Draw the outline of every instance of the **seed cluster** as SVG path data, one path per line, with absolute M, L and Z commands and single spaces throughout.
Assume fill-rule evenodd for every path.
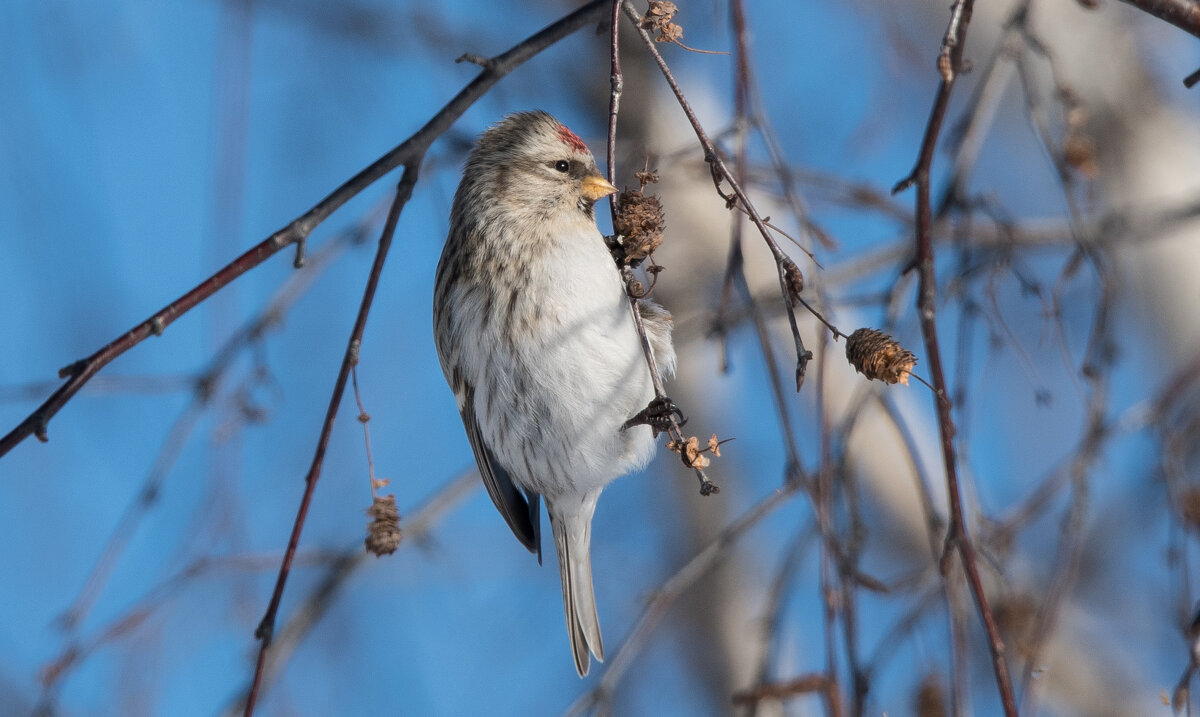
M 916 357 L 888 335 L 874 329 L 860 327 L 847 338 L 846 351 L 847 360 L 861 373 L 870 379 L 876 379 L 891 384 L 902 383 L 907 385 L 909 376 L 917 361 Z

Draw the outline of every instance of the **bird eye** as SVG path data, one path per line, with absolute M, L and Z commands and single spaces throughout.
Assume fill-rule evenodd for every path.
M 557 171 L 565 173 L 569 171 L 570 163 L 566 160 L 558 160 L 554 165 L 554 167 Z

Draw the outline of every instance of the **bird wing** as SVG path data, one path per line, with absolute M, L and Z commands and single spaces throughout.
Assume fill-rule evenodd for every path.
M 538 493 L 526 490 L 524 497 L 514 483 L 508 472 L 495 458 L 482 433 L 475 413 L 474 387 L 465 381 L 461 381 L 462 401 L 460 412 L 484 485 L 491 499 L 519 541 L 531 552 L 536 554 L 540 565 L 542 559 L 540 540 L 540 497 Z M 459 387 L 455 386 L 455 393 L 459 394 Z
M 642 318 L 658 368 L 660 377 L 668 379 L 674 376 L 676 367 L 676 354 L 672 341 L 673 320 L 669 311 L 649 299 L 642 299 L 637 302 L 637 309 Z

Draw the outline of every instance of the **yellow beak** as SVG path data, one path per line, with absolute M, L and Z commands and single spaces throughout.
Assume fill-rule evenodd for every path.
M 581 184 L 583 196 L 589 201 L 594 202 L 619 190 L 599 174 L 589 174 L 583 178 Z

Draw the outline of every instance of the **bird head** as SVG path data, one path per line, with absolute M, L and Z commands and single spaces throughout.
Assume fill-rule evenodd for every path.
M 484 132 L 468 161 L 456 205 L 475 198 L 501 211 L 516 212 L 535 221 L 581 216 L 591 222 L 596 201 L 617 191 L 598 170 L 593 155 L 578 136 L 548 113 L 536 111 L 511 114 Z

